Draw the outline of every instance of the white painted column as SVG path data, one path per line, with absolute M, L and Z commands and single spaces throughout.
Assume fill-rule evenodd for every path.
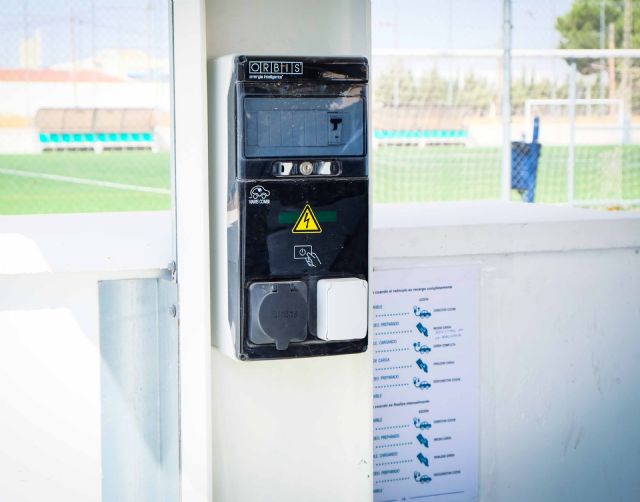
M 370 352 L 363 354 L 273 361 L 243 362 L 234 361 L 213 348 L 212 357 L 212 390 L 213 500 L 228 502 L 300 502 L 350 502 L 369 501 L 372 497 L 371 463 L 372 423 L 372 381 Z M 370 55 L 370 6 L 368 0 L 275 0 L 260 2 L 249 0 L 207 0 L 207 54 L 209 58 L 231 53 L 253 55 Z
M 211 471 L 210 337 L 209 286 L 208 192 L 207 157 L 207 130 L 205 13 L 203 0 L 173 0 L 173 40 L 174 46 L 173 69 L 174 91 L 174 142 L 177 243 L 177 277 L 179 285 L 180 363 L 181 496 L 183 501 L 196 502 L 211 501 Z

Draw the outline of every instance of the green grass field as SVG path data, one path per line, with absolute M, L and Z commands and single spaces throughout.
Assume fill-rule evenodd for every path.
M 374 156 L 374 199 L 378 202 L 475 200 L 496 200 L 500 195 L 501 154 L 499 148 L 472 148 L 452 146 L 435 148 L 401 147 L 382 147 L 377 149 Z M 581 201 L 615 199 L 640 200 L 640 145 L 623 146 L 576 146 L 574 200 Z M 567 167 L 568 149 L 564 147 L 553 147 L 543 146 L 539 164 L 535 202 L 560 203 L 567 201 Z M 514 190 L 513 199 L 518 200 L 518 194 Z
M 33 214 L 152 210 L 168 210 L 171 206 L 171 196 L 167 193 L 154 193 L 89 184 L 40 178 L 39 174 L 69 177 L 89 183 L 100 182 L 114 183 L 146 188 L 170 190 L 170 161 L 168 153 L 141 152 L 106 152 L 99 155 L 91 152 L 63 153 L 47 153 L 40 155 L 0 155 L 0 214 Z M 29 174 L 25 177 L 2 173 L 4 168 Z
M 98 155 L 91 152 L 76 153 L 48 153 L 40 155 L 0 155 L 0 214 L 36 214 L 150 210 L 166 210 L 171 207 L 170 184 L 170 162 L 168 153 L 134 152 L 106 152 Z M 374 201 L 380 202 L 474 200 L 494 200 L 499 198 L 500 174 L 500 151 L 496 148 L 436 147 L 381 147 L 374 151 L 373 166 Z M 581 147 L 576 148 L 575 200 L 640 199 L 640 145 Z M 537 202 L 565 202 L 567 198 L 567 147 L 543 147 L 538 173 Z M 119 186 L 102 186 L 113 182 Z M 162 192 L 150 194 L 150 189 Z M 50 179 L 61 175 L 64 179 Z

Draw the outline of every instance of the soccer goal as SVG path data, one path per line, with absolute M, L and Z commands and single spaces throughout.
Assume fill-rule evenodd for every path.
M 544 147 L 542 170 L 539 174 L 538 183 L 543 188 L 542 193 L 549 194 L 549 200 L 540 202 L 561 202 L 581 206 L 623 206 L 636 205 L 640 202 L 636 193 L 640 185 L 640 145 L 634 144 L 634 128 L 625 113 L 625 105 L 623 99 L 530 99 L 525 101 L 523 123 L 523 131 L 529 131 L 534 117 L 539 117 L 541 126 L 540 140 Z

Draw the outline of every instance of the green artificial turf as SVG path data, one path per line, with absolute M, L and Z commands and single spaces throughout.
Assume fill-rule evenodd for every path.
M 166 210 L 171 208 L 171 195 L 79 184 L 33 177 L 24 177 L 0 173 L 0 214 L 36 214 L 123 211 Z M 106 152 L 98 155 L 92 152 L 47 153 L 39 155 L 0 155 L 0 168 L 85 179 L 91 181 L 102 181 L 151 188 L 170 189 L 170 159 L 168 153 L 139 152 Z
M 375 202 L 482 200 L 497 200 L 500 196 L 501 153 L 499 148 L 477 148 L 457 146 L 433 147 L 388 146 L 379 148 L 374 152 L 373 173 L 373 189 Z M 575 167 L 574 200 L 583 201 L 608 199 L 621 200 L 640 199 L 640 145 L 577 146 L 575 153 Z M 568 147 L 543 146 L 539 163 L 535 202 L 561 203 L 567 201 L 567 173 Z M 514 200 L 520 196 L 514 191 L 512 195 Z
M 372 171 L 374 202 L 481 200 L 497 200 L 500 195 L 501 153 L 499 148 L 480 148 L 457 146 L 425 147 L 382 146 L 372 152 Z M 0 214 L 31 214 L 155 210 L 168 210 L 171 206 L 171 195 L 79 184 L 34 177 L 23 177 L 0 173 Z M 0 168 L 123 184 L 150 188 L 169 189 L 171 176 L 169 153 L 135 152 L 79 152 L 49 153 L 29 155 L 0 155 Z M 582 201 L 607 199 L 612 200 L 640 199 L 640 145 L 608 146 L 576 146 L 574 199 Z M 539 165 L 536 202 L 562 203 L 567 201 L 567 148 L 543 146 Z M 513 199 L 519 196 L 514 190 Z

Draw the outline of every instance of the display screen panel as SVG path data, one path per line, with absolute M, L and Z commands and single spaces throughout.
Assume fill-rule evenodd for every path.
M 244 156 L 248 158 L 317 157 L 356 156 L 364 155 L 364 100 L 356 97 L 290 98 L 278 98 L 246 97 L 244 101 Z

